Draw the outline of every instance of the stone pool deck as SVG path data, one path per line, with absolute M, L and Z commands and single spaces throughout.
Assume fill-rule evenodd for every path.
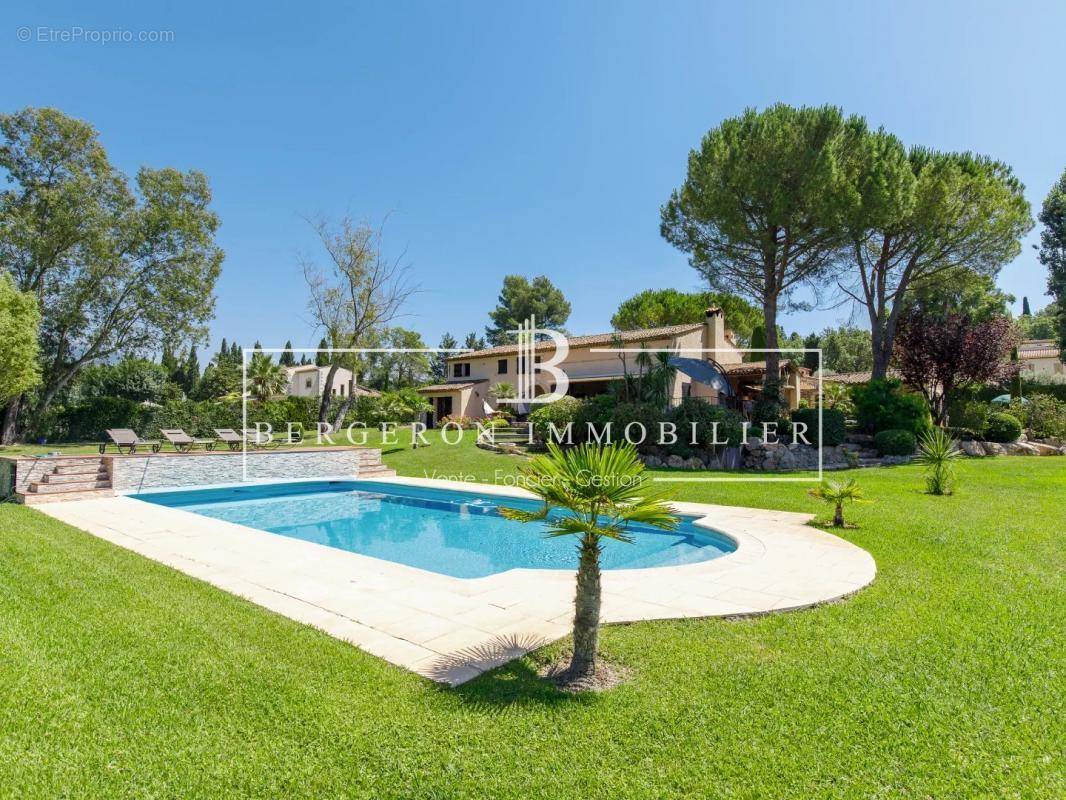
M 573 571 L 516 569 L 477 579 L 460 579 L 119 496 L 42 505 L 41 512 L 348 642 L 372 654 L 438 682 L 456 685 L 570 633 L 575 575 Z M 700 524 L 726 534 L 738 543 L 736 552 L 707 562 L 681 566 L 607 571 L 603 577 L 603 622 L 610 623 L 691 617 L 746 616 L 802 608 L 846 597 L 872 582 L 877 570 L 871 554 L 849 542 L 806 524 L 812 515 L 706 504 L 674 503 L 678 512 L 701 516 Z M 529 497 L 522 489 L 426 479 L 386 478 L 379 482 L 471 491 L 503 497 Z

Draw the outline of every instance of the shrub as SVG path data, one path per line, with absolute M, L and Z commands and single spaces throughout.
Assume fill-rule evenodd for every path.
M 169 375 L 164 367 L 151 361 L 133 358 L 126 358 L 113 364 L 97 364 L 87 367 L 78 379 L 78 390 L 85 401 L 103 397 L 118 397 L 136 402 L 147 401 L 157 403 L 164 399 Z
M 1022 425 L 1020 421 L 1010 414 L 999 412 L 990 415 L 984 435 L 988 441 L 1003 443 L 1018 441 L 1022 432 Z
M 1012 401 L 1009 407 L 1010 414 L 1018 419 L 1029 432 L 1031 437 L 1040 439 L 1053 437 L 1066 438 L 1066 403 L 1048 394 L 1033 394 L 1028 397 L 1026 403 L 1016 399 Z
M 564 397 L 556 401 L 541 405 L 529 414 L 528 421 L 532 424 L 535 437 L 542 442 L 547 442 L 550 434 L 550 426 L 554 424 L 561 436 L 568 424 L 574 424 L 582 405 L 581 401 L 571 397 Z M 574 436 L 578 436 L 575 431 Z
M 626 441 L 626 431 L 628 426 L 634 426 L 629 432 L 633 444 L 639 451 L 655 446 L 658 440 L 659 423 L 663 420 L 663 413 L 654 405 L 647 403 L 622 403 L 615 406 L 611 416 L 611 442 L 622 443 Z M 638 426 L 644 426 L 643 434 Z
M 443 427 L 446 425 L 456 426 L 464 430 L 476 428 L 477 420 L 470 417 L 459 415 L 447 415 L 439 420 L 439 427 Z
M 670 448 L 687 453 L 693 445 L 692 424 L 696 424 L 696 436 L 695 447 L 711 447 L 715 437 L 714 423 L 718 423 L 717 428 L 717 440 L 733 446 L 739 446 L 742 433 L 742 418 L 738 412 L 723 406 L 713 405 L 698 398 L 686 398 L 669 413 L 669 420 L 677 425 L 678 443 Z
M 864 432 L 875 434 L 880 431 L 893 430 L 908 430 L 917 437 L 931 428 L 931 419 L 927 402 L 920 395 L 904 392 L 899 379 L 880 379 L 871 381 L 864 386 L 855 386 L 851 392 L 859 425 Z
M 145 437 L 145 421 L 150 415 L 152 409 L 127 398 L 102 396 L 67 409 L 57 419 L 58 429 L 51 432 L 42 434 L 51 438 L 69 441 L 104 441 L 106 428 L 130 428 Z
M 926 467 L 927 472 L 926 479 L 928 493 L 935 495 L 951 494 L 954 481 L 953 462 L 961 457 L 961 453 L 948 433 L 941 428 L 934 428 L 922 436 L 918 462 Z
M 823 408 L 822 413 L 821 444 L 826 447 L 834 447 L 844 442 L 846 433 L 844 412 L 839 408 Z M 806 436 L 813 444 L 818 445 L 818 410 L 814 408 L 801 409 L 792 412 L 792 422 L 807 425 L 808 431 Z
M 984 435 L 992 409 L 988 403 L 977 400 L 961 400 L 952 404 L 948 414 L 949 421 L 952 427 L 974 432 L 976 438 L 980 438 Z
M 779 422 L 788 409 L 781 399 L 780 383 L 770 381 L 766 384 L 763 391 L 753 405 L 752 412 L 752 422 L 757 424 L 764 422 Z
M 882 456 L 895 456 L 910 455 L 915 452 L 917 445 L 917 439 L 911 431 L 899 429 L 889 429 L 877 433 L 874 437 L 874 446 Z
M 601 431 L 606 424 L 611 421 L 614 409 L 618 402 L 617 398 L 612 395 L 599 395 L 582 402 L 574 418 L 574 443 L 580 443 L 588 439 L 588 426 L 591 424 Z

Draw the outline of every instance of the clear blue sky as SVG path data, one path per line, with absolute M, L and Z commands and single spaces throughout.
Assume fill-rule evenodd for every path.
M 658 208 L 683 178 L 687 153 L 710 127 L 751 105 L 835 103 L 895 132 L 909 143 L 989 154 L 1013 165 L 1035 209 L 1066 164 L 1066 104 L 1064 100 L 1066 5 L 1060 2 L 737 3 L 727 2 L 352 3 L 344 10 L 319 4 L 184 2 L 146 3 L 34 3 L 8 6 L 0 34 L 0 109 L 50 105 L 95 124 L 113 161 L 131 174 L 142 164 L 200 169 L 210 177 L 226 255 L 211 338 L 313 345 L 297 256 L 316 252 L 301 214 L 351 215 L 379 220 L 390 211 L 386 248 L 405 252 L 424 291 L 409 304 L 406 324 L 434 344 L 446 329 L 458 336 L 483 328 L 505 273 L 548 274 L 573 302 L 572 332 L 605 331 L 620 299 L 648 287 L 699 288 L 698 275 L 658 234 Z M 174 31 L 171 43 L 73 43 L 38 41 L 38 28 Z M 1033 231 L 1021 256 L 1002 273 L 999 285 L 1039 308 L 1046 304 L 1045 276 L 1031 247 Z M 805 332 L 840 321 L 847 313 L 839 309 L 788 316 L 785 327 Z M 31 41 L 19 41 L 20 26 L 31 29 Z

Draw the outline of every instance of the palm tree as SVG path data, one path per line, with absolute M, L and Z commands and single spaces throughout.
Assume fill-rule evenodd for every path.
M 662 497 L 641 492 L 643 465 L 631 444 L 599 446 L 590 442 L 564 452 L 555 442 L 548 442 L 548 454 L 535 457 L 523 472 L 528 481 L 527 488 L 544 501 L 544 508 L 536 512 L 507 508 L 500 508 L 502 516 L 524 522 L 546 521 L 548 536 L 574 535 L 580 539 L 573 631 L 574 648 L 571 662 L 560 678 L 570 680 L 593 675 L 596 670 L 601 605 L 600 560 L 604 538 L 630 543 L 633 537 L 626 531 L 630 523 L 639 523 L 667 530 L 675 529 L 679 520 Z M 553 507 L 565 513 L 548 515 Z
M 268 357 L 260 353 L 255 353 L 249 363 L 247 370 L 247 375 L 250 386 L 250 392 L 254 398 L 260 401 L 264 401 L 282 392 L 287 384 L 288 377 L 286 371 Z
M 916 461 L 927 468 L 927 489 L 930 494 L 937 495 L 951 494 L 954 481 L 953 462 L 963 456 L 954 439 L 942 428 L 936 427 L 922 436 L 919 446 L 919 454 Z
M 863 491 L 857 484 L 854 478 L 850 478 L 845 481 L 837 482 L 826 480 L 819 486 L 808 491 L 810 495 L 835 506 L 835 510 L 833 523 L 834 527 L 843 527 L 845 523 L 843 515 L 843 506 L 845 502 L 863 502 Z

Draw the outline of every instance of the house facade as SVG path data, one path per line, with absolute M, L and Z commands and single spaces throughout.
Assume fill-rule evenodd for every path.
M 568 396 L 586 398 L 607 393 L 611 383 L 639 373 L 636 349 L 643 348 L 651 352 L 668 351 L 676 371 L 670 393 L 672 405 L 687 397 L 697 397 L 714 404 L 728 404 L 742 410 L 746 402 L 757 396 L 765 371 L 765 361 L 745 362 L 731 332 L 726 329 L 721 309 L 708 308 L 702 323 L 572 337 L 568 337 L 569 355 L 558 365 L 569 378 Z M 447 359 L 448 378 L 445 383 L 419 388 L 433 408 L 427 421 L 431 426 L 448 416 L 483 417 L 500 407 L 491 390 L 497 384 L 517 385 L 520 369 L 518 345 L 506 345 L 453 356 Z M 787 363 L 782 365 L 783 393 L 792 409 L 799 403 L 803 370 Z M 538 396 L 556 391 L 551 373 L 537 371 L 535 392 Z M 548 341 L 534 345 L 536 362 L 553 357 L 556 345 Z M 519 412 L 530 410 L 519 405 Z
M 288 383 L 286 389 L 286 395 L 301 397 L 321 397 L 323 392 L 330 367 L 311 364 L 287 367 Z M 356 384 L 353 371 L 338 367 L 331 389 L 331 396 L 345 397 L 351 394 L 377 396 L 379 392 Z
M 1023 377 L 1028 377 L 1052 375 L 1066 375 L 1066 364 L 1062 363 L 1060 350 L 1055 341 L 1050 340 L 1031 340 L 1022 342 L 1018 348 L 1018 355 L 1022 370 Z

